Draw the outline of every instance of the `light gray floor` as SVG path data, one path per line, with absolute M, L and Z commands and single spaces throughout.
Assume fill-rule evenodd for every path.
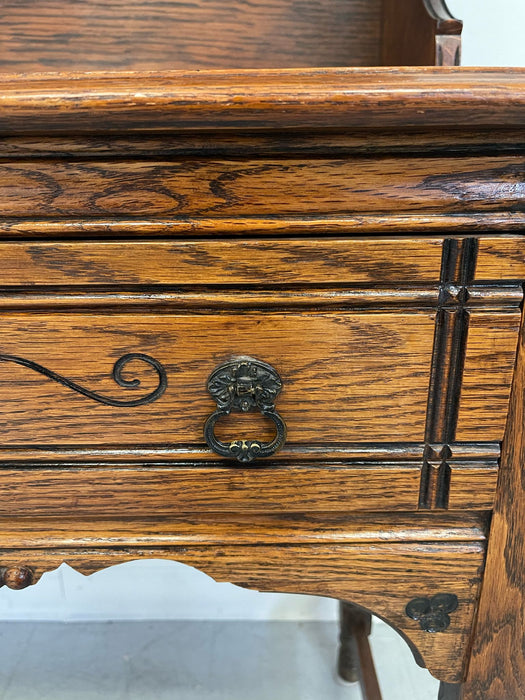
M 337 640 L 337 624 L 329 622 L 247 622 L 153 621 L 149 622 L 79 623 L 5 622 L 0 625 L 0 700 L 11 700 L 221 700 L 362 700 L 357 686 L 342 686 L 336 680 L 334 671 Z M 437 700 L 438 684 L 426 671 L 416 666 L 405 643 L 385 625 L 378 623 L 373 635 L 372 647 L 385 700 Z

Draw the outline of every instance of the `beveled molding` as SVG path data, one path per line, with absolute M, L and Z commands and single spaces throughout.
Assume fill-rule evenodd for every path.
M 412 512 L 436 509 L 441 511 L 490 510 L 493 505 L 498 474 L 499 442 L 484 445 L 466 444 L 451 447 L 412 445 L 362 445 L 330 454 L 331 445 L 317 445 L 315 450 L 303 447 L 295 453 L 286 446 L 276 457 L 258 460 L 252 465 L 245 465 L 233 459 L 220 459 L 211 450 L 197 446 L 173 448 L 119 447 L 100 449 L 87 447 L 31 445 L 0 449 L 1 490 L 7 500 L 4 512 L 19 515 L 45 516 L 54 513 L 58 516 L 84 515 L 107 516 L 127 510 L 132 502 L 138 517 L 154 512 L 164 517 L 191 511 L 250 511 L 279 512 L 285 497 L 290 514 L 307 510 L 314 512 L 340 509 L 355 513 L 382 510 Z M 425 486 L 426 500 L 421 499 L 421 483 Z
M 425 454 L 433 460 L 442 460 L 445 449 L 448 460 L 462 464 L 471 463 L 476 466 L 492 468 L 497 466 L 501 451 L 500 442 L 444 443 L 356 443 L 300 444 L 287 442 L 277 457 L 270 460 L 273 466 L 290 463 L 329 462 L 348 464 L 395 464 L 399 462 L 411 462 L 416 466 L 421 465 Z M 84 445 L 21 444 L 14 446 L 0 446 L 0 464 L 38 465 L 97 464 L 117 465 L 124 464 L 157 464 L 176 465 L 190 460 L 193 464 L 220 466 L 222 462 L 205 445 L 173 444 L 163 446 L 141 445 L 126 445 L 99 447 Z
M 239 288 L 224 290 L 212 288 L 172 290 L 168 288 L 157 291 L 120 287 L 68 289 L 57 287 L 42 287 L 7 290 L 0 295 L 0 311 L 49 309 L 70 310 L 142 311 L 147 312 L 164 309 L 193 312 L 200 309 L 235 310 L 264 310 L 277 312 L 284 309 L 308 310 L 313 308 L 378 311 L 437 308 L 442 301 L 442 307 L 451 310 L 463 303 L 465 308 L 486 311 L 502 311 L 518 308 L 523 299 L 522 285 L 475 285 L 461 290 L 454 285 L 445 285 L 440 288 L 437 284 L 426 287 L 418 286 L 387 288 L 374 288 L 335 286 L 331 290 L 306 286 L 279 290 Z M 466 299 L 460 303 L 458 296 L 462 293 Z
M 58 219 L 32 219 L 9 218 L 0 220 L 0 240 L 16 239 L 21 241 L 40 240 L 70 240 L 95 237 L 99 240 L 121 240 L 170 237 L 175 239 L 191 236 L 213 237 L 218 235 L 223 236 L 270 237 L 310 235 L 320 237 L 331 235 L 420 235 L 423 230 L 426 234 L 443 235 L 457 234 L 486 236 L 488 231 L 501 231 L 516 235 L 523 232 L 525 225 L 525 213 L 518 211 L 470 212 L 470 213 L 419 211 L 416 212 L 389 213 L 388 217 L 383 215 L 363 213 L 336 216 L 314 215 L 267 217 L 254 216 L 213 218 L 209 217 L 160 218 L 140 217 L 131 219 L 120 217 L 88 219 L 70 218 L 66 221 Z M 516 259 L 515 263 L 523 267 L 523 263 Z M 511 275 L 510 279 L 520 275 Z
M 525 104 L 525 70 L 518 68 L 451 68 L 445 71 L 432 67 L 331 68 L 292 70 L 189 71 L 137 72 L 125 74 L 110 71 L 97 73 L 96 77 L 89 73 L 49 74 L 2 76 L 2 115 L 0 125 L 4 134 L 65 133 L 117 133 L 141 130 L 177 133 L 215 126 L 216 131 L 228 129 L 280 129 L 287 128 L 324 130 L 337 128 L 370 130 L 375 128 L 405 130 L 412 127 L 436 131 L 449 127 L 468 129 L 487 127 L 493 131 L 522 127 Z
M 380 617 L 396 630 L 408 643 L 418 663 L 426 667 L 439 680 L 455 683 L 463 679 L 469 636 L 477 600 L 485 547 L 482 542 L 426 543 L 393 543 L 378 542 L 373 544 L 251 545 L 187 546 L 142 548 L 137 550 L 119 547 L 103 548 L 93 546 L 88 548 L 0 550 L 0 564 L 15 588 L 24 586 L 27 582 L 36 583 L 42 574 L 66 563 L 86 576 L 106 567 L 140 558 L 171 559 L 195 567 L 216 580 L 262 591 L 283 592 L 326 596 L 354 603 Z M 437 590 L 457 596 L 458 606 L 449 626 L 439 634 L 432 634 L 422 628 L 420 622 L 407 616 L 406 608 L 414 593 L 432 598 Z M 389 587 L 385 590 L 384 581 L 389 580 Z

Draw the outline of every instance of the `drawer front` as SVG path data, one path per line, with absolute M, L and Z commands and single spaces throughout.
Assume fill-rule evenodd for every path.
M 308 312 L 248 312 L 244 313 L 132 314 L 6 314 L 2 321 L 0 380 L 3 445 L 171 446 L 203 447 L 203 424 L 216 407 L 206 388 L 207 378 L 218 365 L 235 356 L 250 356 L 272 365 L 281 376 L 283 387 L 276 406 L 287 426 L 288 438 L 284 450 L 308 451 L 310 447 L 369 442 L 423 442 L 435 321 L 433 311 L 408 313 Z M 222 436 L 270 439 L 274 427 L 257 413 L 232 415 L 220 421 L 216 432 Z M 167 385 L 157 399 L 145 402 L 161 381 L 157 369 L 138 357 L 121 369 L 123 380 L 140 379 L 139 386 L 119 387 L 112 377 L 113 363 L 131 353 L 139 353 L 159 363 Z M 137 400 L 138 406 L 106 405 L 59 382 L 61 378 L 113 402 Z M 40 373 L 35 365 L 57 374 L 53 379 Z
M 141 514 L 190 510 L 386 510 L 491 508 L 506 417 L 520 317 L 521 287 L 510 279 L 490 280 L 489 239 L 340 239 L 210 240 L 206 241 L 1 243 L 4 293 L 0 297 L 2 332 L 0 344 L 1 437 L 0 458 L 7 489 L 25 497 L 6 499 L 5 512 L 100 512 L 110 516 L 140 502 Z M 204 438 L 204 424 L 218 407 L 206 389 L 209 376 L 222 364 L 245 355 L 274 367 L 283 384 L 275 405 L 288 433 L 280 451 L 256 462 L 256 471 L 241 470 L 231 455 L 211 450 Z M 213 433 L 223 444 L 273 441 L 277 423 L 257 411 L 220 416 Z M 503 263 L 512 265 L 517 256 L 507 251 Z
M 42 285 L 61 285 L 73 289 L 88 286 L 92 289 L 124 286 L 136 288 L 142 285 L 180 285 L 189 289 L 207 287 L 211 285 L 270 285 L 279 287 L 302 284 L 331 286 L 345 284 L 372 285 L 390 285 L 427 284 L 437 288 L 444 239 L 435 238 L 421 239 L 388 238 L 384 239 L 314 238 L 276 239 L 214 239 L 211 235 L 209 239 L 169 241 L 93 241 L 88 244 L 76 241 L 32 242 L 16 243 L 0 242 L 0 258 L 2 262 L 1 285 L 8 288 L 22 287 L 27 291 Z
M 475 408 L 473 419 L 465 402 L 460 405 L 458 431 L 470 438 L 481 434 L 487 443 L 428 444 L 428 429 L 432 406 L 428 391 L 435 383 L 436 328 L 441 324 L 434 310 L 389 312 L 327 311 L 205 312 L 196 313 L 4 313 L 0 361 L 3 485 L 3 514 L 102 514 L 106 516 L 136 512 L 144 516 L 201 510 L 222 511 L 411 511 L 422 507 L 490 509 L 497 477 L 497 441 L 503 431 L 513 360 L 513 345 L 520 314 L 471 313 L 469 332 L 474 340 L 474 352 L 464 358 L 466 377 L 470 367 L 490 372 L 492 400 L 483 382 L 467 384 L 464 399 Z M 287 428 L 287 441 L 275 457 L 253 462 L 258 469 L 243 469 L 231 458 L 219 457 L 204 443 L 203 425 L 217 407 L 205 388 L 210 374 L 227 359 L 249 355 L 268 363 L 279 372 L 283 387 L 275 405 Z M 258 412 L 223 416 L 215 427 L 217 438 L 228 445 L 232 440 L 272 442 L 275 426 Z M 30 471 L 8 467 L 31 466 Z
M 420 506 L 420 466 L 416 463 L 349 465 L 318 462 L 311 466 L 294 463 L 284 466 L 243 469 L 233 467 L 204 465 L 182 466 L 108 467 L 100 468 L 94 465 L 76 468 L 56 466 L 36 469 L 3 469 L 0 485 L 1 516 L 106 517 L 165 517 L 197 512 L 272 513 L 305 513 L 337 511 L 347 513 L 416 511 Z M 449 505 L 451 510 L 487 510 L 492 508 L 497 476 L 497 467 L 478 469 L 459 464 L 452 469 L 451 490 Z

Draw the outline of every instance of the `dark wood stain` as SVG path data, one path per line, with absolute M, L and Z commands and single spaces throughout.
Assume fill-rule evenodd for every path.
M 144 0 L 113 0 L 110 4 L 91 0 L 78 0 L 74 3 L 58 0 L 4 2 L 2 8 L 3 25 L 6 29 L 0 57 L 2 71 L 85 70 L 119 69 L 124 70 L 158 70 L 162 68 L 275 68 L 316 66 L 379 65 L 381 0 L 335 0 L 329 4 L 308 0 L 253 0 L 248 3 L 241 0 L 195 0 L 183 2 Z

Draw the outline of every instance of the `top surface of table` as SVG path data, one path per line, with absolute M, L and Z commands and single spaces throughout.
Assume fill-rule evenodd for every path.
M 209 129 L 391 129 L 436 127 L 484 127 L 521 128 L 525 120 L 525 69 L 419 68 L 404 68 L 208 71 L 55 73 L 0 75 L 0 127 L 4 133 L 112 132 L 125 130 L 170 131 Z

